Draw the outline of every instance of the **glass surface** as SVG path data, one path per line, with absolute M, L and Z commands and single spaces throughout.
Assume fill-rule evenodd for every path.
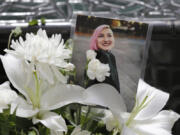
M 111 17 L 113 18 L 139 20 L 149 22 L 167 21 L 178 20 L 180 17 L 180 1 L 176 0 L 133 0 L 104 0 L 2 0 L 0 3 L 0 23 L 2 26 L 2 20 L 4 25 L 9 25 L 12 23 L 8 20 L 15 20 L 19 23 L 23 22 L 27 22 L 33 19 L 41 19 L 43 16 L 47 19 L 60 19 L 59 22 L 68 22 L 72 18 L 73 14 L 80 14 L 93 15 L 105 17 Z

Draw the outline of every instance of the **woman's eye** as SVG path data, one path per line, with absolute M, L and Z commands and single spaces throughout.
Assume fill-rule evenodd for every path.
M 103 36 L 105 35 L 101 34 L 97 37 L 105 37 Z
M 106 36 L 111 37 L 112 37 L 112 34 L 109 34 Z

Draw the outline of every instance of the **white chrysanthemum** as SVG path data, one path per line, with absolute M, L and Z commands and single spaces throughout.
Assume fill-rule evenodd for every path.
M 110 69 L 108 64 L 104 64 L 102 63 L 97 59 L 93 59 L 89 62 L 88 66 L 87 75 L 91 80 L 97 79 L 99 82 L 103 82 L 104 81 L 106 76 L 110 76 L 110 72 L 109 74 Z
M 66 69 L 69 71 L 73 71 L 75 68 L 74 64 L 70 63 L 68 63 Z
M 29 34 L 28 32 L 26 35 L 26 40 L 24 41 L 21 36 L 19 39 L 19 41 L 12 41 L 11 48 L 15 50 L 4 50 L 7 52 L 21 58 L 33 63 L 44 63 L 52 65 L 63 68 L 65 68 L 67 64 L 66 59 L 70 59 L 71 57 L 71 50 L 65 48 L 63 39 L 61 39 L 61 35 L 59 34 L 52 35 L 51 39 L 50 37 L 49 39 L 48 37 L 45 30 L 39 29 L 36 35 L 31 33 Z
M 66 83 L 68 77 L 63 75 L 59 72 L 59 68 L 64 69 L 62 70 L 68 71 L 74 69 L 73 64 L 72 64 L 66 61 L 71 58 L 72 51 L 70 49 L 66 49 L 64 43 L 63 39 L 61 39 L 61 35 L 59 34 L 52 35 L 52 36 L 53 37 L 49 38 L 48 37 L 45 30 L 39 29 L 36 35 L 31 33 L 27 33 L 26 36 L 26 40 L 23 40 L 21 36 L 18 41 L 12 41 L 11 48 L 14 50 L 10 50 L 6 49 L 5 51 L 10 54 L 18 58 L 18 59 L 22 59 L 33 65 L 34 69 L 32 70 L 36 70 L 42 78 L 46 80 L 50 83 L 54 83 L 54 79 L 58 80 L 64 83 Z
M 94 50 L 89 50 L 86 52 L 87 60 L 91 60 L 96 58 L 97 54 Z
M 17 95 L 15 91 L 11 90 L 11 88 L 9 86 L 9 82 L 6 82 L 0 85 L 0 112 L 4 111 L 3 110 L 3 109 L 7 109 L 9 104 L 11 104 L 17 97 Z

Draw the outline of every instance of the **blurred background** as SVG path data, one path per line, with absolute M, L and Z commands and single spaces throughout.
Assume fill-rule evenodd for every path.
M 35 32 L 40 27 L 47 30 L 49 36 L 54 33 L 61 33 L 65 40 L 73 36 L 72 33 L 73 33 L 72 29 L 75 25 L 75 15 L 79 14 L 118 19 L 123 20 L 143 22 L 148 23 L 150 27 L 149 32 L 153 34 L 146 35 L 148 39 L 143 48 L 141 52 L 145 56 L 144 59 L 141 59 L 140 64 L 143 63 L 141 73 L 141 77 L 148 83 L 167 92 L 169 92 L 171 96 L 166 108 L 175 110 L 176 112 L 180 113 L 180 81 L 179 77 L 180 73 L 180 62 L 179 58 L 180 52 L 180 5 L 180 0 L 0 0 L 0 44 L 1 48 L 0 50 L 1 54 L 4 54 L 3 50 L 7 47 L 8 37 L 12 29 L 17 26 L 21 26 L 24 32 Z M 174 126 L 173 133 L 175 135 L 180 135 L 180 121 Z M 1 74 L 0 81 L 1 83 L 8 79 L 6 77 L 1 64 L 0 76 Z M 130 72 L 136 72 L 135 68 Z M 125 80 L 128 85 L 128 79 L 125 79 Z M 129 31 L 125 29 L 124 31 Z M 82 23 L 86 23 L 85 21 Z

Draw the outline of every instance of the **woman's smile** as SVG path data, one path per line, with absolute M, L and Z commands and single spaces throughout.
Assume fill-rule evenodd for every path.
M 99 34 L 97 40 L 97 47 L 100 49 L 105 50 L 109 50 L 114 47 L 114 38 L 112 30 L 109 28 L 104 28 Z
M 113 43 L 111 42 L 105 42 L 101 45 L 105 46 L 109 46 Z

